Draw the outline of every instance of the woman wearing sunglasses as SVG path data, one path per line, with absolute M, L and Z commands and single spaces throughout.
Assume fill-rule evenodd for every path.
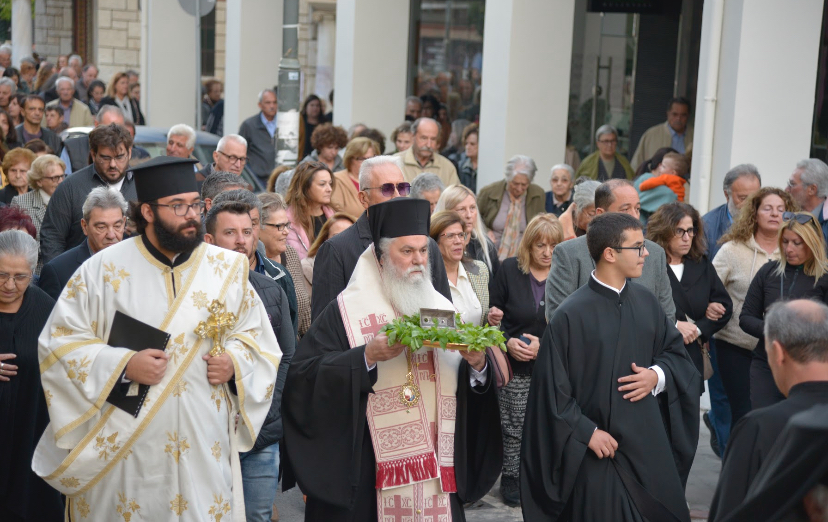
M 753 279 L 748 290 L 739 320 L 740 327 L 747 333 L 759 339 L 753 352 L 750 371 L 750 395 L 752 410 L 774 404 L 786 398 L 777 389 L 768 362 L 764 341 L 764 314 L 775 301 L 808 298 L 828 303 L 828 258 L 821 228 L 812 214 L 804 212 L 796 213 L 786 212 L 783 216 L 784 221 L 778 236 L 778 247 L 783 256 L 777 261 L 771 261 L 761 268 Z
M 661 206 L 648 220 L 647 237 L 664 248 L 669 268 L 667 272 L 671 285 L 676 311 L 676 326 L 683 337 L 686 349 L 700 374 L 704 376 L 704 357 L 708 356 L 703 347 L 711 337 L 725 326 L 732 316 L 733 304 L 712 263 L 706 256 L 707 247 L 701 218 L 697 210 L 687 203 L 673 202 Z M 699 395 L 704 392 L 704 382 L 700 381 Z
M 727 325 L 715 335 L 716 357 L 719 371 L 731 408 L 731 431 L 741 417 L 751 411 L 750 388 L 750 372 L 752 353 L 759 339 L 743 330 L 738 322 L 750 283 L 760 268 L 768 262 L 779 259 L 780 255 L 777 238 L 782 225 L 784 213 L 800 210 L 791 195 L 780 189 L 772 187 L 764 187 L 750 196 L 745 202 L 727 234 L 720 239 L 721 248 L 713 260 L 713 264 L 733 303 L 733 315 Z

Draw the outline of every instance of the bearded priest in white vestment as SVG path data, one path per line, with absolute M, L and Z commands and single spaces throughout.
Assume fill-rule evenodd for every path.
M 82 265 L 65 287 L 39 340 L 40 369 L 51 421 L 38 445 L 32 464 L 35 472 L 68 497 L 67 521 L 245 521 L 238 453 L 251 449 L 271 404 L 281 353 L 260 299 L 248 283 L 247 257 L 204 243 L 200 217 L 202 206 L 190 160 L 160 157 L 134 168 L 138 200 L 132 216 L 141 234 L 98 253 Z M 139 351 L 106 345 L 116 310 L 170 334 L 169 344 Z M 200 323 L 216 317 L 211 305 L 215 300 L 224 305 L 224 312 L 236 314 L 215 342 L 196 333 Z M 141 384 L 150 386 L 136 418 L 109 401 L 134 394 Z M 210 356 L 216 344 L 224 346 L 224 354 Z

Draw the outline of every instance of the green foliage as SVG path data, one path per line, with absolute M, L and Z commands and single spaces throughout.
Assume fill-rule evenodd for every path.
M 12 0 L 0 0 L 0 20 L 11 22 L 11 14 Z M 35 0 L 31 0 L 32 8 L 32 15 L 34 18 L 35 10 Z
M 458 313 L 456 317 L 457 329 L 433 327 L 425 328 L 421 327 L 419 314 L 398 318 L 383 327 L 380 331 L 388 336 L 390 344 L 400 343 L 416 351 L 423 346 L 424 340 L 439 344 L 444 350 L 448 344 L 457 344 L 468 345 L 468 351 L 484 351 L 490 346 L 496 346 L 505 352 L 505 339 L 501 331 L 497 327 L 487 326 L 477 326 L 470 323 L 462 323 Z

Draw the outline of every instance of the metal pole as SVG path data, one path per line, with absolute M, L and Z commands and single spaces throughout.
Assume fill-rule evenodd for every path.
M 285 0 L 283 10 L 283 54 L 279 64 L 277 102 L 278 102 L 277 125 L 278 138 L 275 143 L 276 149 L 276 164 L 294 166 L 298 160 L 297 156 L 299 135 L 300 81 L 300 65 L 298 57 L 299 0 Z
M 200 6 L 201 0 L 194 0 L 195 8 L 195 45 L 196 89 L 195 118 L 195 131 L 201 130 L 201 99 L 202 95 L 201 78 L 202 71 L 201 54 L 201 8 Z

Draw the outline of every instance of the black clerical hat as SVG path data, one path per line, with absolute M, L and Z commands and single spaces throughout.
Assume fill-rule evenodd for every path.
M 368 220 L 377 256 L 381 257 L 378 248 L 380 238 L 392 238 L 415 235 L 429 235 L 430 225 L 430 204 L 426 200 L 403 197 L 399 197 L 368 207 Z
M 725 521 L 764 520 L 770 521 L 781 520 L 793 510 L 802 505 L 802 500 L 813 487 L 828 480 L 828 452 L 826 452 L 826 440 L 828 440 L 828 405 L 818 405 L 797 414 L 791 418 L 775 443 L 754 480 L 743 503 L 725 519 Z
M 149 202 L 169 196 L 199 191 L 195 177 L 194 166 L 197 160 L 186 158 L 180 158 L 165 156 L 160 156 L 149 160 L 131 169 L 134 176 L 138 202 Z

